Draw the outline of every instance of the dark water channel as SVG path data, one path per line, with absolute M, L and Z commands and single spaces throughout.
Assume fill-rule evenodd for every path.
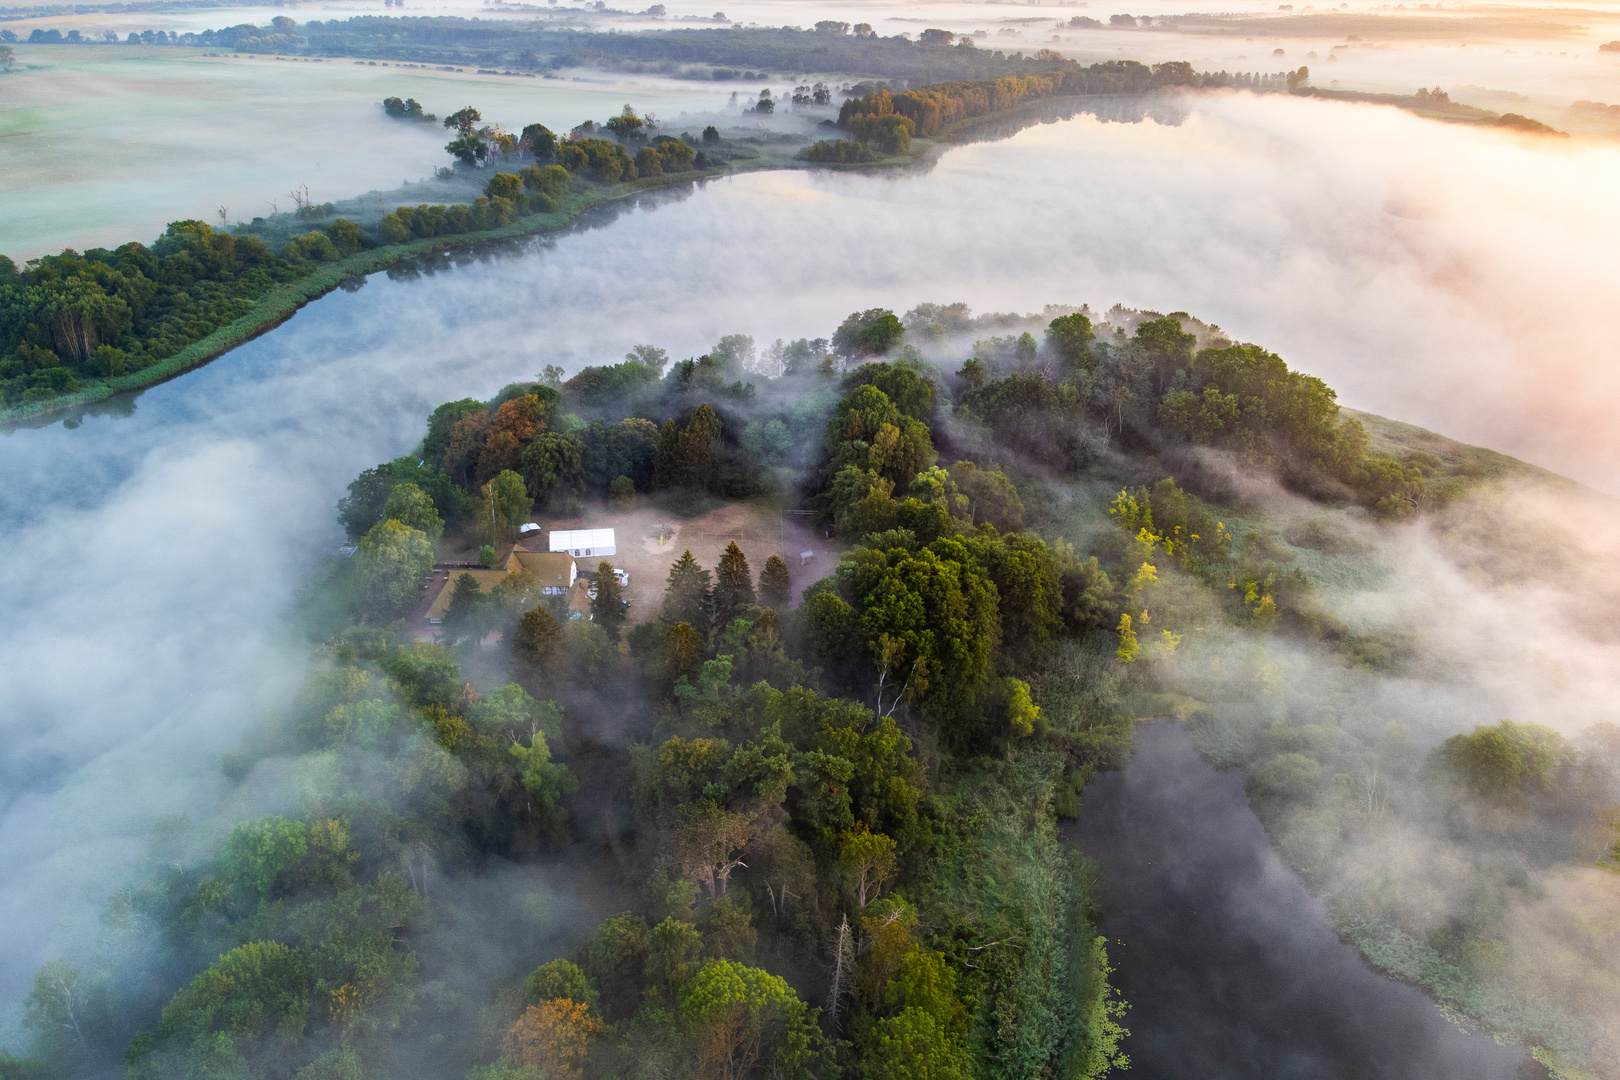
M 1528 1057 L 1521 1048 L 1499 1046 L 1486 1036 L 1458 1029 L 1424 994 L 1376 973 L 1330 929 L 1324 908 L 1283 865 L 1245 799 L 1241 774 L 1218 772 L 1200 757 L 1189 735 L 1176 723 L 1156 722 L 1138 727 L 1135 757 L 1124 771 L 1100 775 L 1086 790 L 1081 817 L 1069 834 L 1100 866 L 1101 931 L 1107 936 L 1117 984 L 1131 1007 L 1126 1019 L 1131 1080 L 1378 1078 L 1512 1080 Z

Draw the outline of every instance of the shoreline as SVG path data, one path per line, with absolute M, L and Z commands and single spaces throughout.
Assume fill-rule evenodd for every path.
M 1009 109 L 960 120 L 934 136 L 913 138 L 912 152 L 865 163 L 811 163 L 798 157 L 799 146 L 789 158 L 767 153 L 756 159 L 726 162 L 721 167 L 638 179 L 569 196 L 558 213 L 530 215 L 493 230 L 414 239 L 406 243 L 362 250 L 335 262 L 323 264 L 301 280 L 275 286 L 260 298 L 249 312 L 176 353 L 140 371 L 103 380 L 85 389 L 48 400 L 0 407 L 0 431 L 30 426 L 29 421 L 53 421 L 60 414 L 139 393 L 207 365 L 237 347 L 279 327 L 305 306 L 349 282 L 382 272 L 399 263 L 430 254 L 473 249 L 488 243 L 563 232 L 577 223 L 589 210 L 647 192 L 758 171 L 816 171 L 849 172 L 894 171 L 927 168 L 965 132 L 1064 103 L 1166 95 L 1078 94 L 1035 98 Z M 848 137 L 841 129 L 828 129 L 826 141 Z

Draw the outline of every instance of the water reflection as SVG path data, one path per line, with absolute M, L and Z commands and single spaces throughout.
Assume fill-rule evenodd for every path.
M 1101 931 L 1109 937 L 1122 995 L 1130 1004 L 1129 1077 L 1209 1080 L 1266 1078 L 1460 1080 L 1513 1080 L 1526 1052 L 1459 1029 L 1416 990 L 1376 974 L 1329 928 L 1323 907 L 1281 863 L 1244 795 L 1241 774 L 1218 773 L 1200 758 L 1191 740 L 1177 724 L 1158 722 L 1137 727 L 1137 753 L 1124 771 L 1100 775 L 1084 794 L 1081 818 L 1069 833 L 1100 866 Z

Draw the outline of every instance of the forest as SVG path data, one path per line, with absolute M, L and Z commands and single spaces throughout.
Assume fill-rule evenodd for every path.
M 1096 933 L 1092 865 L 1059 838 L 1089 778 L 1126 760 L 1134 717 L 1183 710 L 1208 753 L 1249 767 L 1251 797 L 1289 841 L 1300 820 L 1280 810 L 1323 800 L 1420 798 L 1479 829 L 1515 813 L 1524 841 L 1556 835 L 1602 800 L 1604 759 L 1535 724 L 1488 725 L 1439 745 L 1423 765 L 1356 789 L 1353 736 L 1255 711 L 1269 650 L 1310 649 L 1335 679 L 1376 678 L 1396 662 L 1390 643 L 1354 633 L 1323 604 L 1292 552 L 1349 543 L 1322 531 L 1282 535 L 1239 507 L 1218 462 L 1239 462 L 1329 511 L 1385 522 L 1446 508 L 1483 480 L 1480 470 L 1427 456 L 1378 454 L 1326 385 L 1186 314 L 1054 308 L 1042 316 L 974 315 L 962 304 L 924 304 L 902 315 L 880 308 L 853 313 L 827 338 L 757 345 L 739 334 L 686 361 L 652 345 L 565 378 L 559 371 L 434 409 L 413 452 L 357 476 L 337 511 L 356 551 L 328 561 L 310 583 L 297 615 L 313 664 L 292 705 L 260 720 L 220 767 L 243 792 L 282 791 L 277 811 L 224 822 L 206 851 L 155 851 L 152 875 L 112 896 L 95 946 L 42 968 L 27 1006 L 38 1041 L 4 1076 L 265 1077 L 467 1076 L 471 1080 L 645 1076 L 1098 1077 L 1128 1062 L 1128 1006 L 1111 988 L 1108 944 Z M 628 620 L 610 559 L 590 567 L 596 593 L 579 617 L 524 570 L 489 588 L 462 574 L 441 627 L 426 638 L 404 620 L 449 536 L 509 548 L 519 522 L 646 503 L 680 519 L 739 502 L 806 511 L 839 542 L 837 564 L 810 573 L 733 541 L 712 567 L 672 548 L 660 604 Z M 1457 960 L 1485 949 L 1476 923 L 1432 940 L 1452 1008 L 1490 1016 Z M 544 933 L 547 870 L 590 884 L 592 919 Z M 1577 1043 L 1522 1022 L 1509 1031 L 1577 1061 Z

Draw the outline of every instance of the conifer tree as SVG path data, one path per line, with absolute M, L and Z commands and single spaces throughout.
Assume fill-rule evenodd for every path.
M 544 606 L 538 606 L 523 615 L 513 637 L 512 648 L 514 658 L 518 663 L 534 672 L 540 672 L 553 661 L 562 638 L 562 630 L 556 620 Z M 451 607 L 455 606 L 456 598 L 452 598 Z
M 711 621 L 711 574 L 699 565 L 690 551 L 686 550 L 678 561 L 673 564 L 667 582 L 663 610 L 665 620 L 671 623 L 687 623 L 701 635 L 707 636 Z
M 722 555 L 716 571 L 714 590 L 714 604 L 717 626 L 724 628 L 740 609 L 756 602 L 752 573 L 744 553 L 733 540 Z
M 660 430 L 655 449 L 653 464 L 654 486 L 659 489 L 665 489 L 676 486 L 679 482 L 678 457 L 679 431 L 673 418 L 666 420 Z
M 714 486 L 717 457 L 721 442 L 722 424 L 719 417 L 709 405 L 703 404 L 698 407 L 680 434 L 677 445 L 677 485 L 694 490 L 708 490 Z
M 780 613 L 787 610 L 791 602 L 791 579 L 785 561 L 779 555 L 772 555 L 768 559 L 760 575 L 759 586 L 759 596 L 761 605 L 773 609 Z
M 616 643 L 626 617 L 622 603 L 622 588 L 619 583 L 612 562 L 600 561 L 595 581 L 595 595 L 591 601 L 592 621 L 601 626 Z

